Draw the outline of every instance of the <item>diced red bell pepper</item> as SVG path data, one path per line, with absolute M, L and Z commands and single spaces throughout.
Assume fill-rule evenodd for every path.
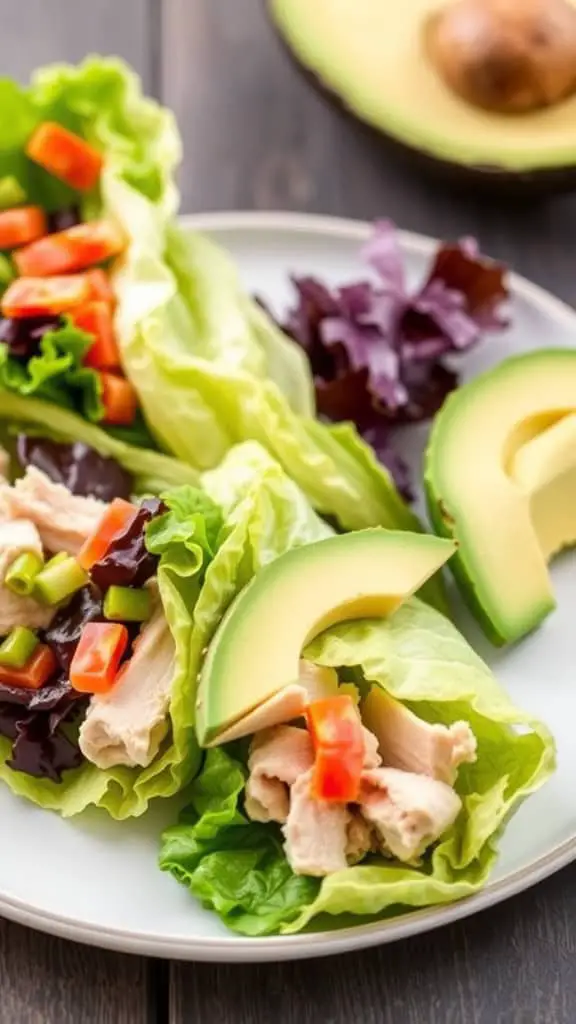
M 70 273 L 83 270 L 119 254 L 125 248 L 125 238 L 115 223 L 109 220 L 101 220 L 75 225 L 62 231 L 48 235 L 14 252 L 13 259 L 20 276 L 47 276 Z
M 119 369 L 121 364 L 119 352 L 115 337 L 112 314 L 109 304 L 103 301 L 92 301 L 72 312 L 71 317 L 75 325 L 83 331 L 93 336 L 94 340 L 92 345 L 85 355 L 83 361 L 85 365 L 97 369 Z
M 0 249 L 11 250 L 35 241 L 47 233 L 47 222 L 45 212 L 38 206 L 23 206 L 0 211 Z
M 37 690 L 47 682 L 57 669 L 56 658 L 49 646 L 41 644 L 37 646 L 27 663 L 20 669 L 0 665 L 0 683 L 11 686 Z
M 87 271 L 91 289 L 91 296 L 94 300 L 107 302 L 112 308 L 116 303 L 116 297 L 109 277 L 105 271 L 101 268 L 95 268 Z
M 101 399 L 105 409 L 103 422 L 108 425 L 129 426 L 134 422 L 138 408 L 138 401 L 136 392 L 132 384 L 125 377 L 103 371 L 100 375 L 102 387 Z
M 124 624 L 108 622 L 103 623 L 91 622 L 84 626 L 70 666 L 69 674 L 70 684 L 76 691 L 84 693 L 106 693 L 111 689 L 116 679 L 121 659 L 128 645 L 129 633 Z
M 97 184 L 103 164 L 103 158 L 99 152 L 77 135 L 55 122 L 45 122 L 35 130 L 26 147 L 26 153 L 29 158 L 53 175 L 66 183 L 73 188 L 82 191 L 90 190 Z
M 364 759 L 364 738 L 361 721 L 357 710 L 350 696 L 341 695 L 312 702 L 307 709 L 307 721 L 315 751 L 315 761 L 312 779 L 312 793 L 318 799 L 334 802 L 352 802 L 358 799 Z
M 94 531 L 86 540 L 77 556 L 77 561 L 85 571 L 89 572 L 93 565 L 104 557 L 112 541 L 117 534 L 126 528 L 138 513 L 138 507 L 122 499 L 116 498 L 108 505 Z
M 79 274 L 62 277 L 44 278 L 24 277 L 15 279 L 3 294 L 0 307 L 3 316 L 11 318 L 24 318 L 67 313 L 86 302 L 90 293 L 89 284 L 86 275 Z

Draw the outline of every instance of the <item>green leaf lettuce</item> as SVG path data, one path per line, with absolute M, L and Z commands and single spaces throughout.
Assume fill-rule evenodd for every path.
M 321 915 L 373 916 L 453 901 L 475 893 L 486 881 L 497 856 L 497 840 L 503 825 L 522 800 L 544 783 L 555 767 L 554 743 L 546 727 L 514 706 L 489 669 L 447 619 L 415 597 L 388 619 L 343 623 L 317 638 L 304 653 L 312 662 L 341 669 L 388 691 L 427 721 L 450 723 L 463 719 L 469 722 L 478 740 L 478 761 L 461 767 L 456 787 L 463 800 L 463 812 L 419 868 L 375 857 L 321 881 L 294 877 L 283 855 L 280 832 L 274 827 L 247 821 L 242 812 L 246 751 L 239 745 L 207 752 L 202 772 L 192 786 L 190 804 L 180 822 L 163 835 L 160 867 L 173 873 L 206 906 L 216 910 L 229 927 L 246 935 L 299 931 Z M 312 512 L 299 489 L 254 445 L 232 453 L 224 467 L 204 477 L 204 487 L 226 511 L 230 531 L 210 565 L 195 609 L 192 648 L 195 673 L 225 609 L 258 569 L 291 547 L 320 539 L 328 528 Z
M 22 428 L 63 441 L 82 440 L 105 455 L 113 457 L 134 475 L 136 493 L 161 493 L 169 511 L 158 520 L 160 527 L 151 546 L 160 557 L 158 580 L 163 606 L 175 644 L 175 665 L 169 713 L 171 722 L 170 736 L 150 765 L 143 769 L 119 767 L 103 771 L 88 763 L 65 774 L 61 783 L 32 778 L 7 767 L 11 743 L 0 738 L 0 777 L 15 792 L 43 807 L 58 811 L 64 816 L 76 815 L 92 804 L 104 808 L 116 819 L 144 814 L 151 799 L 174 795 L 193 777 L 198 767 L 199 755 L 194 733 L 193 677 L 190 667 L 192 612 L 206 568 L 217 549 L 221 520 L 219 511 L 205 494 L 197 490 L 198 476 L 194 468 L 159 453 L 130 447 L 69 412 L 40 401 L 7 394 L 0 403 L 0 419 L 10 428 Z

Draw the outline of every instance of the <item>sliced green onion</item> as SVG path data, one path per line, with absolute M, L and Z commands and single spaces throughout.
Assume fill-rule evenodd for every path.
M 62 563 L 66 561 L 70 556 L 65 552 L 60 552 L 51 557 L 46 563 L 44 567 L 46 570 Z
M 0 645 L 0 665 L 17 669 L 21 669 L 26 665 L 39 643 L 38 639 L 34 632 L 27 628 L 23 627 L 15 627 Z
M 44 565 L 41 555 L 34 552 L 25 552 L 18 556 L 7 570 L 4 581 L 5 586 L 16 595 L 27 596 L 33 592 L 36 580 Z
M 111 586 L 106 593 L 103 606 L 104 615 L 108 620 L 124 622 L 141 622 L 150 618 L 152 607 L 152 596 L 150 590 L 146 588 L 141 589 L 117 586 Z
M 7 175 L 0 178 L 0 209 L 5 209 L 20 205 L 26 201 L 26 193 L 18 180 L 13 176 Z
M 46 568 L 37 576 L 33 595 L 44 604 L 52 606 L 62 602 L 86 585 L 89 578 L 87 574 L 81 567 L 75 558 L 68 555 L 65 560 L 60 561 L 56 564 Z

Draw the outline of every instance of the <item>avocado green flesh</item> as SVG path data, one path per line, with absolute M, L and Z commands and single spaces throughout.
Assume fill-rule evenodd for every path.
M 300 652 L 312 638 L 340 621 L 389 615 L 446 561 L 454 552 L 454 544 L 430 535 L 372 529 L 338 536 L 290 551 L 260 571 L 251 583 L 242 591 L 224 617 L 210 645 L 200 676 L 197 703 L 197 735 L 201 744 L 205 745 L 289 684 L 298 681 Z
M 518 450 L 512 464 L 511 475 L 517 485 L 529 495 L 531 518 L 538 537 L 543 554 L 547 562 L 562 550 L 576 544 L 576 414 L 564 417 Z M 552 508 L 555 515 L 549 515 Z
M 427 452 L 425 479 L 430 514 L 437 531 L 457 541 L 459 550 L 451 565 L 465 597 L 491 639 L 497 643 L 514 641 L 534 629 L 555 606 L 547 562 L 553 553 L 576 540 L 576 504 L 570 517 L 570 502 L 576 494 L 576 450 L 570 447 L 570 435 L 563 424 L 576 409 L 576 351 L 566 349 L 539 351 L 511 359 L 452 394 L 435 421 Z M 545 466 L 556 467 L 556 472 L 546 475 Z
M 576 97 L 533 113 L 518 115 L 501 115 L 475 108 L 458 97 L 446 85 L 426 55 L 420 38 L 426 16 L 442 7 L 442 0 L 402 0 L 401 4 L 386 0 L 268 0 L 272 17 L 283 38 L 303 66 L 312 73 L 360 119 L 411 148 L 418 149 L 439 160 L 472 167 L 500 168 L 512 172 L 574 166 L 576 149 Z

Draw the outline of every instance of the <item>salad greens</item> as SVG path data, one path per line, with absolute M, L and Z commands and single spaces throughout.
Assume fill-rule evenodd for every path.
M 294 877 L 283 854 L 279 829 L 246 820 L 240 802 L 244 782 L 246 749 L 240 744 L 207 753 L 202 771 L 191 787 L 191 802 L 178 824 L 164 833 L 160 862 L 233 929 L 251 935 L 300 930 L 319 914 L 381 914 L 392 908 L 421 906 L 451 901 L 472 893 L 483 885 L 495 860 L 497 835 L 510 812 L 545 781 L 554 768 L 554 742 L 544 726 L 515 708 L 488 669 L 450 622 L 415 597 L 387 620 L 368 620 L 338 625 L 314 641 L 304 653 L 313 663 L 353 670 L 361 679 L 380 685 L 427 721 L 450 723 L 465 718 L 478 740 L 478 762 L 461 767 L 456 787 L 465 810 L 420 869 L 375 858 L 322 880 Z M 204 650 L 232 599 L 262 566 L 292 547 L 320 539 L 329 528 L 318 519 L 292 481 L 257 446 L 249 445 L 234 450 L 221 468 L 203 477 L 206 490 L 224 509 L 229 531 L 209 567 L 194 612 L 191 665 L 195 674 Z
M 128 189 L 142 194 L 172 216 L 178 199 L 171 177 L 180 157 L 180 143 L 172 114 L 142 96 L 138 77 L 120 61 L 90 57 L 80 66 L 53 65 L 38 71 L 27 90 L 7 79 L 0 79 L 0 102 L 2 109 L 11 111 L 0 130 L 0 191 L 5 199 L 39 205 L 49 211 L 81 201 L 79 195 L 25 156 L 25 147 L 31 134 L 43 121 L 55 121 L 84 138 L 104 153 L 108 175 L 123 181 Z M 9 346 L 0 343 L 0 386 L 23 396 L 35 395 L 61 406 L 79 410 L 90 422 L 99 422 L 104 416 L 100 375 L 93 369 L 82 365 L 82 360 L 93 339 L 68 323 L 48 332 L 41 341 L 39 354 L 33 357 L 27 366 L 10 352 Z M 154 447 L 152 438 L 141 418 L 130 432 L 118 427 L 116 432 L 131 443 Z M 93 191 L 82 202 L 86 218 L 102 214 L 102 197 Z M 10 274 L 2 273 L 3 285 L 9 284 Z
M 8 439 L 20 430 L 31 436 L 37 435 L 54 440 L 67 442 L 80 441 L 94 449 L 102 455 L 113 458 L 134 476 L 136 494 L 156 493 L 185 482 L 197 486 L 201 476 L 190 466 L 162 453 L 132 446 L 122 440 L 111 435 L 66 409 L 61 409 L 38 399 L 28 399 L 12 393 L 2 393 L 0 400 L 0 436 Z
M 124 230 L 128 243 L 126 253 L 116 262 L 113 282 L 118 302 L 116 325 L 123 368 L 136 390 L 147 424 L 159 446 L 203 471 L 215 467 L 235 443 L 250 439 L 259 441 L 290 473 L 320 513 L 335 518 L 345 530 L 377 525 L 420 530 L 419 522 L 400 497 L 391 478 L 350 423 L 333 428 L 316 421 L 313 381 L 305 354 L 242 289 L 230 258 L 200 234 L 183 232 L 173 221 L 179 199 L 173 178 L 180 156 L 180 142 L 172 114 L 142 96 L 137 78 L 119 61 L 90 58 L 78 67 L 58 65 L 37 72 L 28 90 L 0 79 L 0 101 L 13 115 L 0 133 L 0 180 L 17 182 L 29 201 L 53 210 L 79 197 L 24 156 L 24 145 L 37 124 L 53 119 L 101 150 L 105 159 L 98 192 L 90 193 L 83 203 L 83 216 L 111 216 Z M 50 333 L 28 373 L 7 351 L 3 354 L 0 383 L 23 396 L 33 394 L 65 406 L 76 400 L 88 420 L 96 421 L 102 412 L 98 375 L 79 364 L 83 354 L 82 333 L 63 328 Z M 152 446 L 151 437 L 141 422 L 131 433 L 115 432 L 133 444 Z
M 164 493 L 163 498 L 170 511 L 163 517 L 162 541 L 155 545 L 160 557 L 158 571 L 158 584 L 163 607 L 175 645 L 175 661 L 169 712 L 171 728 L 170 737 L 150 765 L 142 769 L 119 767 L 103 770 L 88 762 L 65 773 L 61 782 L 37 778 L 11 769 L 7 763 L 11 749 L 10 741 L 0 737 L 0 777 L 15 793 L 26 797 L 41 807 L 59 811 L 65 817 L 77 815 L 91 805 L 105 808 L 112 817 L 122 819 L 143 814 L 152 798 L 170 796 L 180 791 L 196 772 L 199 764 L 199 753 L 193 730 L 193 702 L 191 692 L 190 656 L 193 609 L 207 565 L 215 552 L 220 528 L 220 516 L 212 501 L 204 494 L 188 486 Z M 173 514 L 179 523 L 187 521 L 188 529 L 184 532 L 178 524 L 173 529 L 169 520 Z

